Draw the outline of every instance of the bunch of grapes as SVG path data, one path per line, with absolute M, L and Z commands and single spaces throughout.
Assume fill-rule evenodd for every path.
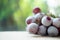
M 60 18 L 54 18 L 43 13 L 40 8 L 37 7 L 33 9 L 33 14 L 35 15 L 27 17 L 26 22 L 26 26 L 27 24 L 26 30 L 30 33 L 39 35 L 46 36 L 46 35 L 51 36 L 59 36 L 60 34 Z

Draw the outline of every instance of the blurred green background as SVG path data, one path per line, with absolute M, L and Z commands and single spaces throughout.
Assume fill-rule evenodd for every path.
M 41 8 L 42 12 L 47 13 L 48 11 L 48 7 L 46 1 L 47 0 L 0 0 L 0 31 L 21 31 L 25 30 L 26 25 L 25 21 L 27 17 L 33 14 L 32 11 L 35 6 L 36 8 L 36 6 Z

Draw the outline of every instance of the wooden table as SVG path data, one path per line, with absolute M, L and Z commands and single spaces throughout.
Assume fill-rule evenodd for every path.
M 60 40 L 60 37 L 48 37 L 37 35 L 29 34 L 28 32 L 22 31 L 10 31 L 6 32 L 0 32 L 0 40 Z

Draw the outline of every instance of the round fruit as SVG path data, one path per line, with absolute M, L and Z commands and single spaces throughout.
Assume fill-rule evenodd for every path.
M 42 35 L 46 35 L 46 30 L 47 28 L 46 27 L 42 25 L 43 26 L 39 26 L 38 34 Z
M 36 33 L 38 29 L 38 25 L 36 23 L 32 23 L 28 25 L 26 29 L 29 33 L 31 33 L 35 34 Z
M 36 14 L 41 12 L 41 9 L 37 7 L 38 8 L 34 8 L 33 11 L 33 13 Z
M 57 27 L 60 27 L 60 18 L 55 18 L 53 21 L 53 25 Z
M 40 24 L 41 22 L 41 20 L 43 16 L 43 14 L 39 13 L 35 15 L 34 16 L 37 24 Z
M 49 36 L 58 36 L 59 32 L 57 28 L 53 26 L 50 26 L 47 31 Z
M 35 18 L 33 16 L 29 16 L 28 18 L 27 16 L 26 23 L 27 24 L 34 23 L 35 22 Z
M 45 26 L 50 26 L 52 22 L 52 21 L 51 17 L 47 16 L 44 16 L 42 19 L 41 23 Z

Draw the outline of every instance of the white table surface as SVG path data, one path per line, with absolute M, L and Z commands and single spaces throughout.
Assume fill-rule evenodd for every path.
M 60 37 L 48 37 L 37 35 L 29 34 L 28 32 L 22 31 L 8 31 L 4 32 L 0 32 L 0 40 L 60 40 Z

